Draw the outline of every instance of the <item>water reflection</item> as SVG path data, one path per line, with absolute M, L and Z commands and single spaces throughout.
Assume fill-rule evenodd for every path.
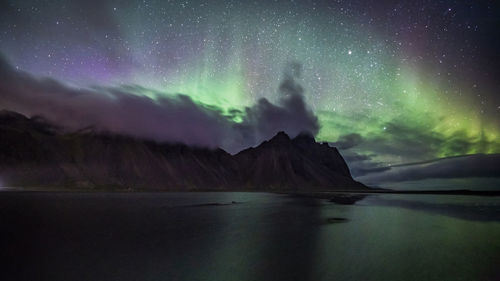
M 475 197 L 476 201 L 472 204 L 468 204 L 457 200 L 453 203 L 446 203 L 447 199 L 457 199 L 461 196 L 445 195 L 428 195 L 424 196 L 408 195 L 374 195 L 363 204 L 387 206 L 408 209 L 426 212 L 434 214 L 443 215 L 466 220 L 487 222 L 500 221 L 500 205 L 493 203 L 492 204 L 484 203 L 481 197 Z M 440 199 L 445 202 L 436 202 Z M 427 201 L 419 200 L 420 199 L 426 199 L 427 196 Z M 413 196 L 415 200 L 411 200 Z M 436 200 L 428 200 L 432 198 Z M 456 201 L 459 201 L 458 205 Z
M 339 194 L 337 195 L 332 195 L 329 201 L 334 203 L 346 205 L 352 205 L 361 200 L 362 200 L 368 196 L 369 195 L 361 194 Z
M 252 280 L 313 280 L 312 275 L 317 256 L 316 251 L 321 245 L 318 244 L 318 231 L 320 226 L 317 222 L 321 221 L 320 212 L 321 200 L 312 198 L 293 198 L 273 207 L 273 211 L 264 218 L 267 226 L 259 230 L 261 238 L 258 261 L 256 274 Z
M 500 259 L 500 240 L 500 223 L 481 223 L 498 220 L 498 199 L 489 205 L 475 197 L 470 202 L 447 197 L 425 197 L 376 195 L 363 198 L 343 196 L 340 200 L 356 201 L 353 205 L 333 203 L 325 199 L 258 193 L 145 193 L 131 194 L 18 193 L 0 195 L 0 241 L 11 266 L 2 274 L 10 280 L 314 280 L 405 280 L 410 276 L 417 280 L 486 280 L 498 273 L 497 266 L 493 261 Z M 447 216 L 429 216 L 428 213 L 439 213 Z

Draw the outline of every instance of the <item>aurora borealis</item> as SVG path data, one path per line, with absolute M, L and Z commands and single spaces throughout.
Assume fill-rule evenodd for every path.
M 318 118 L 320 128 L 316 138 L 339 146 L 355 174 L 362 177 L 371 170 L 403 164 L 471 154 L 500 154 L 500 105 L 498 71 L 500 42 L 499 7 L 495 1 L 181 1 L 107 1 L 1 1 L 0 10 L 0 52 L 15 69 L 37 77 L 49 77 L 68 87 L 96 91 L 103 88 L 119 89 L 156 100 L 182 94 L 188 96 L 198 105 L 221 113 L 237 125 L 245 120 L 244 111 L 263 98 L 278 105 L 283 94 L 278 91 L 287 65 L 293 61 L 302 65 L 302 76 L 296 80 L 302 86 L 304 101 Z

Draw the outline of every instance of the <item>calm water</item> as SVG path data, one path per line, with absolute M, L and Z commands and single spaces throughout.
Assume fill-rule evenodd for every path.
M 492 197 L 433 195 L 371 195 L 351 205 L 340 205 L 323 200 L 262 193 L 5 193 L 0 193 L 1 244 L 2 254 L 8 259 L 1 272 L 2 280 L 382 280 L 500 280 L 500 197 Z

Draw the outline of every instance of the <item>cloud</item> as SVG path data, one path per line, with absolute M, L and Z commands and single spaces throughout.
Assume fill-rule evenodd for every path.
M 358 177 L 357 179 L 366 183 L 370 183 L 374 184 L 386 182 L 394 182 L 411 181 L 438 178 L 441 179 L 464 178 L 470 178 L 474 177 L 481 178 L 491 178 L 500 176 L 500 154 L 475 154 L 470 155 L 451 157 L 422 162 L 398 165 L 388 167 L 384 170 L 371 170 L 363 176 Z
M 271 137 L 278 131 L 282 130 L 288 133 L 292 137 L 294 137 L 302 132 L 307 132 L 315 136 L 319 130 L 319 124 L 318 119 L 313 112 L 309 110 L 304 100 L 303 95 L 304 90 L 295 80 L 301 76 L 301 67 L 298 63 L 293 63 L 288 65 L 282 82 L 279 88 L 281 96 L 277 106 L 273 104 L 264 98 L 260 99 L 254 106 L 246 108 L 244 119 L 241 126 L 247 128 L 255 128 L 255 134 L 261 139 L 267 139 Z
M 351 162 L 355 162 L 371 160 L 372 159 L 370 155 L 366 155 L 357 153 L 351 150 L 343 150 L 342 153 L 343 156 L 346 161 Z M 331 144 L 329 144 L 332 146 L 335 146 Z
M 340 136 L 338 140 L 335 142 L 330 143 L 330 144 L 339 148 L 340 149 L 348 149 L 356 146 L 360 144 L 363 140 L 360 134 L 354 133 L 349 134 Z
M 241 111 L 236 110 L 226 113 L 216 107 L 195 102 L 188 96 L 182 94 L 159 97 L 154 99 L 135 93 L 135 87 L 125 87 L 73 88 L 53 79 L 35 77 L 25 72 L 15 70 L 7 61 L 0 56 L 0 100 L 0 108 L 16 111 L 29 116 L 39 115 L 56 124 L 70 130 L 77 130 L 91 125 L 98 130 L 102 130 L 165 142 L 179 142 L 191 145 L 214 147 L 221 147 L 232 153 L 249 146 L 254 145 L 280 131 L 284 131 L 293 136 L 303 131 L 307 131 L 315 135 L 319 129 L 317 118 L 308 108 L 303 98 L 303 88 L 296 82 L 301 68 L 295 64 L 288 68 L 280 88 L 283 94 L 277 105 L 273 104 L 266 99 L 262 99 L 256 104 Z M 242 122 L 238 123 L 232 120 L 238 113 Z
M 356 178 L 372 173 L 382 172 L 391 169 L 380 162 L 376 161 L 372 159 L 372 155 L 368 155 L 357 153 L 349 149 L 341 151 L 341 153 L 349 167 L 351 172 L 352 176 Z
M 426 188 L 457 188 L 457 182 L 462 187 L 470 188 L 478 183 L 477 179 L 491 179 L 500 178 L 500 170 L 491 167 L 500 167 L 499 157 L 479 154 L 491 151 L 498 151 L 498 143 L 495 139 L 487 138 L 484 133 L 473 135 L 464 131 L 446 132 L 436 130 L 436 125 L 441 125 L 442 119 L 437 118 L 431 122 L 416 122 L 406 119 L 394 119 L 387 121 L 371 119 L 364 115 L 354 117 L 350 116 L 346 117 L 330 114 L 325 119 L 334 124 L 348 124 L 344 127 L 336 126 L 343 132 L 338 139 L 330 144 L 338 147 L 349 166 L 351 173 L 355 179 L 371 186 L 379 186 L 400 189 L 406 186 L 411 189 Z M 412 161 L 412 164 L 394 165 L 394 163 L 403 163 Z M 362 135 L 358 136 L 356 131 L 362 132 L 367 131 Z M 444 156 L 445 158 L 436 159 L 436 155 Z M 374 129 L 364 130 L 363 126 Z M 487 186 L 492 186 L 489 180 Z M 357 123 L 350 121 L 355 119 Z M 485 188 L 484 185 L 477 188 Z M 450 156 L 463 155 L 459 157 Z

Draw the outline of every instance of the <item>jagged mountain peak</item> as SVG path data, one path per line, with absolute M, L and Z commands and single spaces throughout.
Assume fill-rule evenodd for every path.
M 365 186 L 353 180 L 346 164 L 339 152 L 335 148 L 316 143 L 312 135 L 304 133 L 292 139 L 284 132 L 279 132 L 272 138 L 253 148 L 246 149 L 235 155 L 230 154 L 221 149 L 209 149 L 178 144 L 158 143 L 152 141 L 109 133 L 103 134 L 90 133 L 86 130 L 68 133 L 61 132 L 53 133 L 44 129 L 47 124 L 40 125 L 44 119 L 30 118 L 3 110 L 1 114 L 13 117 L 0 124 L 0 149 L 0 173 L 5 184 L 39 186 L 71 186 L 89 188 L 115 186 L 148 189 L 177 190 L 205 190 L 209 189 L 230 190 L 300 190 L 365 189 Z
M 270 142 L 286 142 L 291 140 L 291 138 L 283 131 L 279 131 L 276 135 L 269 140 L 267 141 Z

